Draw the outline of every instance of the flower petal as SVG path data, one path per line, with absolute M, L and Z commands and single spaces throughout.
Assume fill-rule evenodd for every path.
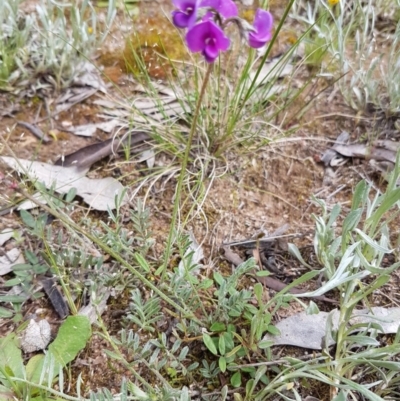
M 271 13 L 265 10 L 257 9 L 254 22 L 254 26 L 255 32 L 249 32 L 249 45 L 254 48 L 259 48 L 265 45 L 272 37 L 273 17 Z
M 199 0 L 173 0 L 174 5 L 179 9 L 172 12 L 173 20 L 174 25 L 180 28 L 190 27 L 194 25 L 196 21 L 197 17 L 197 12 Z
M 195 8 L 198 1 L 199 0 L 173 0 L 173 4 L 179 9 L 183 11 L 184 11 L 188 8 Z
M 238 12 L 236 4 L 231 0 L 201 0 L 199 6 L 200 7 L 209 7 L 213 8 L 218 12 L 225 18 L 228 18 L 233 17 L 238 15 Z
M 261 38 L 262 37 L 271 37 L 271 33 L 273 25 L 273 17 L 271 13 L 265 10 L 259 9 L 257 9 L 254 21 L 254 27 L 257 32 L 257 36 Z
M 207 62 L 213 62 L 218 56 L 219 52 L 227 50 L 230 44 L 230 40 L 225 35 L 221 28 L 211 21 L 204 21 L 196 25 L 189 29 L 186 35 L 186 41 L 190 51 L 195 52 L 201 51 L 205 57 Z
M 236 5 L 233 1 L 229 0 L 221 0 L 220 2 L 221 4 L 218 10 L 223 17 L 227 18 L 234 17 L 238 15 L 238 10 Z
M 186 40 L 189 50 L 193 52 L 198 52 L 204 50 L 206 43 L 205 44 L 209 32 L 208 21 L 206 22 L 199 23 L 195 25 L 190 29 L 188 31 L 186 35 Z
M 225 35 L 222 29 L 217 25 L 213 22 L 209 21 L 210 25 L 209 27 L 209 31 L 211 35 L 215 40 L 215 44 L 218 48 L 220 50 L 225 51 L 229 48 L 230 42 L 229 38 L 225 36 Z
M 189 17 L 186 13 L 176 10 L 172 12 L 173 23 L 176 27 L 180 28 L 184 28 L 188 27 L 189 23 Z
M 269 40 L 263 41 L 261 41 L 256 38 L 251 35 L 253 34 L 249 34 L 249 46 L 256 49 L 263 47 L 267 42 Z

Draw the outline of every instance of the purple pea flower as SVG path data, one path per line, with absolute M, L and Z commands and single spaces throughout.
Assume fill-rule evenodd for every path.
M 203 55 L 208 63 L 213 63 L 218 56 L 220 51 L 226 51 L 230 44 L 230 40 L 225 35 L 222 29 L 212 21 L 206 20 L 208 21 L 201 22 L 189 29 L 186 35 L 186 42 L 191 52 L 202 52 Z
M 254 48 L 259 48 L 264 46 L 271 39 L 272 35 L 273 17 L 271 13 L 267 11 L 261 9 L 257 9 L 255 16 L 253 28 L 254 28 L 254 31 L 249 32 L 249 45 Z
M 225 18 L 236 17 L 238 14 L 238 12 L 236 4 L 231 0 L 201 0 L 200 3 L 200 7 L 210 7 L 215 9 L 221 16 Z
M 188 27 L 189 28 L 193 26 L 196 22 L 197 16 L 197 11 L 199 4 L 199 0 L 173 0 L 173 4 L 179 9 L 172 12 L 173 20 L 174 25 L 179 28 L 184 28 Z

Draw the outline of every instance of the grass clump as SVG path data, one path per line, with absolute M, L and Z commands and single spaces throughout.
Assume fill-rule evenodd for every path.
M 104 25 L 98 21 L 97 14 L 89 0 L 84 0 L 77 6 L 70 4 L 60 5 L 48 0 L 41 0 L 34 11 L 28 14 L 21 10 L 24 2 L 20 0 L 3 0 L 0 6 L 0 89 L 17 93 L 28 88 L 35 90 L 42 86 L 49 86 L 58 90 L 67 88 L 79 74 L 86 70 L 84 64 L 92 56 L 106 37 L 111 24 L 115 16 L 115 5 L 113 1 L 109 1 L 109 6 Z

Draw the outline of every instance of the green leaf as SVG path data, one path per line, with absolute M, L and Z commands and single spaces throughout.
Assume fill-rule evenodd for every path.
M 272 275 L 270 274 L 272 273 L 267 270 L 261 270 L 263 271 L 258 271 L 256 272 L 256 276 L 261 277 L 266 277 Z
M 11 310 L 3 307 L 0 307 L 0 318 L 9 318 L 13 316 L 14 314 L 15 313 Z
M 221 358 L 220 356 L 218 363 L 219 363 L 219 367 L 222 373 L 225 373 L 226 369 L 226 358 L 222 356 Z
M 70 362 L 75 359 L 78 354 L 86 345 L 91 335 L 91 327 L 89 319 L 85 316 L 69 316 L 59 329 L 57 337 L 49 346 L 49 352 L 53 353 L 57 360 L 63 367 Z
M 241 386 L 241 375 L 240 371 L 238 371 L 233 374 L 230 381 L 232 386 L 237 388 Z
M 361 335 L 350 335 L 352 336 L 348 336 L 344 339 L 346 340 L 350 343 L 357 344 L 364 346 L 374 346 L 376 347 L 380 345 L 380 342 L 370 337 L 365 336 Z
M 32 252 L 28 250 L 25 251 L 25 256 L 27 260 L 28 260 L 31 265 L 38 264 L 39 262 L 39 261 L 36 255 Z
M 365 202 L 366 202 L 369 190 L 369 188 L 364 180 L 362 180 L 356 185 L 353 196 L 351 209 L 353 210 L 357 209 L 360 205 L 364 206 Z
M 117 361 L 121 361 L 122 359 L 120 355 L 112 351 L 105 349 L 102 351 L 111 358 Z
M 288 246 L 288 250 L 290 254 L 297 258 L 300 262 L 300 263 L 311 270 L 313 270 L 313 267 L 306 263 L 301 254 L 299 250 L 296 246 L 296 245 L 289 243 Z
M 135 253 L 135 258 L 140 267 L 145 271 L 145 272 L 150 273 L 151 270 L 149 265 L 145 258 L 139 253 Z
M 42 354 L 38 354 L 29 359 L 29 360 L 26 366 L 26 370 L 27 380 L 31 381 L 37 375 L 40 370 L 41 373 L 41 369 L 43 366 L 43 361 L 46 355 Z
M 20 210 L 20 216 L 22 220 L 25 225 L 31 228 L 35 228 L 36 226 L 36 221 L 30 213 L 25 210 Z
M 203 341 L 206 346 L 214 355 L 218 355 L 218 352 L 214 342 L 210 335 L 206 334 L 208 333 L 203 333 Z
M 330 217 L 327 226 L 328 228 L 332 226 L 332 225 L 335 221 L 339 215 L 341 211 L 341 207 L 339 204 L 335 204 L 332 209 L 331 214 L 330 212 Z
M 13 272 L 22 271 L 28 271 L 32 269 L 32 265 L 30 264 L 23 263 L 19 264 L 16 264 L 12 266 L 12 268 Z
M 272 325 L 269 325 L 267 329 L 267 331 L 273 335 L 280 335 L 280 333 L 279 329 Z
M 260 306 L 262 303 L 262 301 L 263 287 L 261 283 L 256 283 L 254 286 L 254 293 L 259 304 Z
M 246 399 L 250 399 L 250 398 L 253 393 L 255 385 L 255 383 L 254 379 L 251 379 L 247 381 L 246 386 Z
M 258 343 L 258 347 L 261 349 L 265 349 L 269 348 L 274 345 L 274 341 L 270 340 L 262 340 Z
M 210 328 L 210 331 L 215 332 L 221 332 L 226 330 L 226 325 L 222 323 L 218 322 L 216 322 L 212 324 Z
M 70 362 L 75 359 L 78 354 L 85 346 L 91 334 L 91 328 L 89 319 L 85 316 L 69 316 L 63 324 L 61 325 L 56 338 L 49 346 L 48 351 L 44 357 L 33 361 L 30 367 L 31 382 L 41 384 L 45 383 L 50 384 L 58 375 L 61 369 L 65 367 Z
M 346 401 L 347 399 L 347 397 L 344 391 L 342 390 L 335 396 L 337 397 L 334 397 L 332 401 Z
M 393 252 L 393 250 L 386 248 L 388 247 L 383 247 L 379 244 L 376 242 L 362 231 L 356 228 L 355 230 L 366 243 L 374 249 L 378 251 L 378 252 L 389 253 Z
M 10 370 L 11 374 L 16 377 L 23 379 L 25 378 L 25 369 L 23 364 L 23 360 L 21 351 L 18 346 L 18 340 L 15 334 L 11 333 L 5 337 L 0 339 L 0 368 L 6 370 Z
M 311 300 L 306 310 L 307 315 L 318 314 L 320 312 L 318 306 L 312 301 Z
M 72 202 L 75 197 L 77 193 L 77 192 L 76 188 L 72 187 L 74 188 L 70 188 L 70 189 L 65 196 L 65 201 L 68 203 Z
M 214 283 L 212 279 L 204 279 L 206 280 L 202 280 L 202 282 L 200 284 L 200 288 L 202 289 L 206 289 L 210 288 L 213 284 Z
M 224 335 L 220 335 L 219 338 L 218 344 L 219 352 L 221 355 L 225 355 L 226 349 L 225 344 L 225 340 Z
M 221 283 L 225 281 L 223 277 L 220 273 L 216 272 L 214 272 L 214 281 L 220 285 L 221 285 Z
M 237 345 L 239 346 L 234 347 L 231 351 L 226 354 L 226 357 L 229 358 L 234 355 L 241 349 L 242 349 L 242 345 Z

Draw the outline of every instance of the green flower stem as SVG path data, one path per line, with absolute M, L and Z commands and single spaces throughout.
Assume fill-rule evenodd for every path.
M 192 143 L 196 128 L 201 106 L 209 79 L 214 65 L 210 63 L 207 69 L 201 88 L 192 122 L 184 155 L 182 162 L 180 174 L 178 178 L 174 202 L 171 224 L 166 246 L 163 263 L 155 273 L 157 275 L 161 274 L 161 283 L 164 280 L 167 269 L 168 262 L 170 258 L 175 235 L 175 226 L 177 221 L 180 203 L 180 199 L 187 166 Z

